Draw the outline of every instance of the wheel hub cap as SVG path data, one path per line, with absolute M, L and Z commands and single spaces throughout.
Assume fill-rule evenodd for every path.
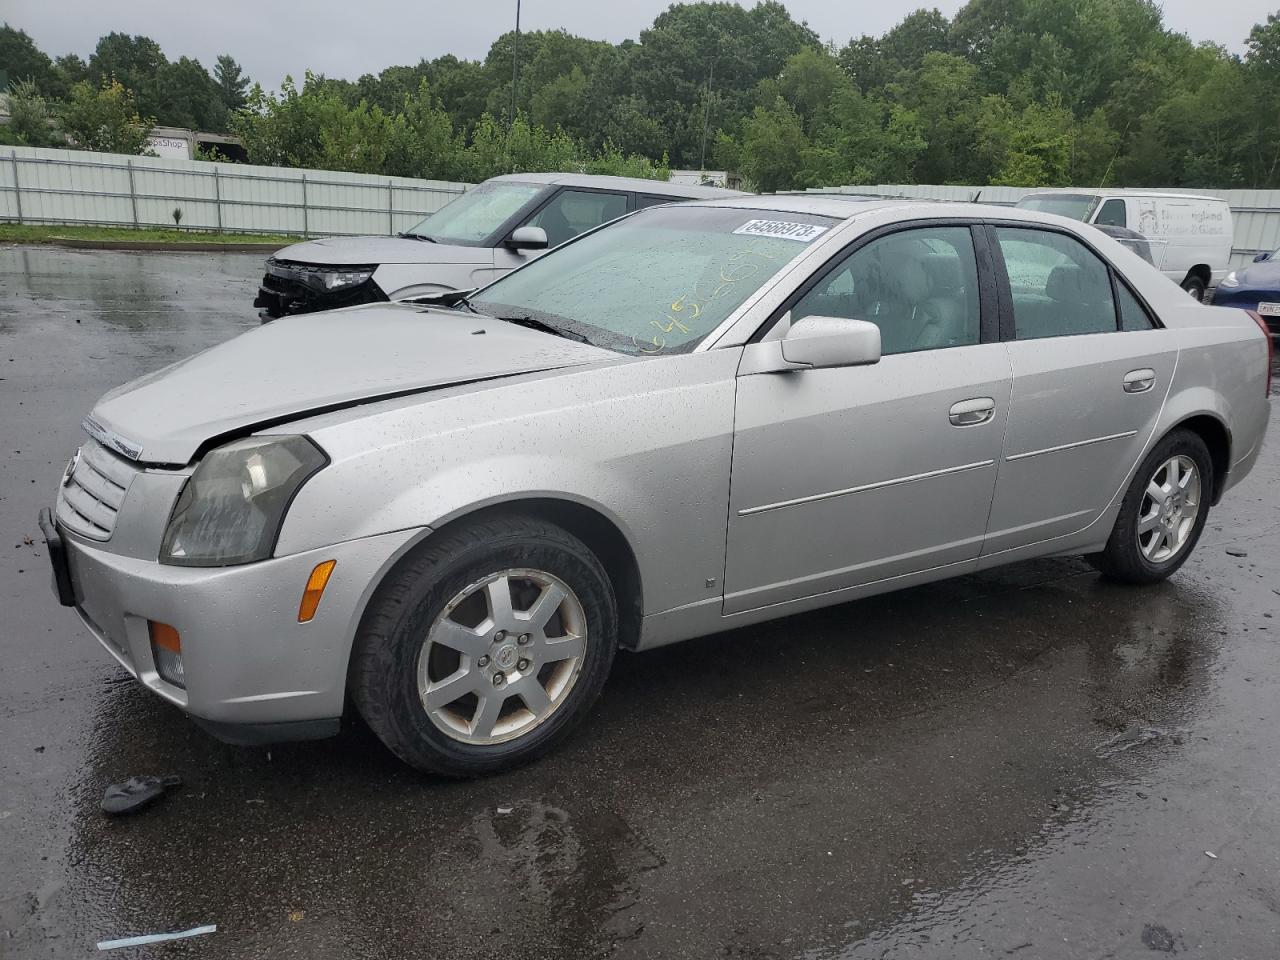
M 505 644 L 496 650 L 492 658 L 494 663 L 502 670 L 509 670 L 516 665 L 518 657 L 517 651 L 515 645 L 511 644 Z

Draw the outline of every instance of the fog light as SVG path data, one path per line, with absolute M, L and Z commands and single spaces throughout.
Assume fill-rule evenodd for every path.
M 185 678 L 181 650 L 181 640 L 178 632 L 173 626 L 153 621 L 148 621 L 152 653 L 157 672 L 162 679 L 185 690 Z

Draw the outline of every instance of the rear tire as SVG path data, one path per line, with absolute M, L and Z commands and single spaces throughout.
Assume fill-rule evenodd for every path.
M 1131 584 L 1154 584 L 1172 575 L 1189 558 L 1205 525 L 1217 478 L 1213 474 L 1212 458 L 1201 436 L 1189 430 L 1178 428 L 1159 441 L 1139 467 L 1125 495 L 1119 515 L 1104 551 L 1085 558 L 1098 570 L 1112 579 Z
M 512 516 L 480 522 L 432 536 L 387 577 L 372 597 L 356 636 L 348 679 L 349 693 L 365 722 L 394 754 L 416 769 L 452 777 L 474 777 L 509 769 L 542 755 L 566 737 L 598 698 L 609 672 L 617 644 L 616 600 L 608 575 L 591 549 L 563 529 L 542 520 Z
M 1206 291 L 1206 286 L 1203 280 L 1198 276 L 1190 275 L 1182 282 L 1182 287 L 1192 298 L 1198 302 L 1204 302 Z

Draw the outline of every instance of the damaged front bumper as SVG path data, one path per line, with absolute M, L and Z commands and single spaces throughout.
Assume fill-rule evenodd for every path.
M 178 567 L 110 552 L 104 544 L 91 544 L 52 524 L 66 567 L 59 598 L 73 605 L 87 628 L 116 661 L 148 689 L 177 706 L 223 741 L 248 744 L 319 737 L 336 734 L 343 709 L 347 667 L 355 632 L 369 594 L 417 531 L 408 530 L 355 540 L 303 553 L 237 566 L 214 568 Z M 184 687 L 164 678 L 158 668 L 152 640 L 151 623 L 170 625 L 181 639 Z M 299 604 L 311 570 L 328 559 L 337 562 L 313 620 L 299 623 Z

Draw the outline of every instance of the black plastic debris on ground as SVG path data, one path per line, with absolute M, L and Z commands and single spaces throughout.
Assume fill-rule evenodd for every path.
M 155 776 L 135 776 L 121 783 L 112 784 L 107 787 L 101 805 L 102 812 L 109 816 L 118 816 L 136 812 L 149 805 L 169 790 L 180 786 L 182 782 L 180 777 L 173 775 L 159 777 Z

